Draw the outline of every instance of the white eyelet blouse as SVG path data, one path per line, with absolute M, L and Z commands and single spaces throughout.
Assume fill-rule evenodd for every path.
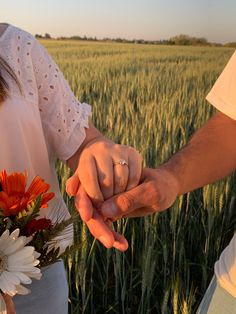
M 78 102 L 58 67 L 46 51 L 32 35 L 10 24 L 0 38 L 0 55 L 12 68 L 20 81 L 22 89 L 22 94 L 17 85 L 6 73 L 1 73 L 10 85 L 10 96 L 0 106 L 0 169 L 6 169 L 7 173 L 28 171 L 28 181 L 31 182 L 34 176 L 39 175 L 50 184 L 50 191 L 55 192 L 56 196 L 49 204 L 49 208 L 40 210 L 41 217 L 47 217 L 55 220 L 69 217 L 69 213 L 60 193 L 58 181 L 54 165 L 56 157 L 64 162 L 70 158 L 77 150 L 85 138 L 85 127 L 88 127 L 88 117 L 91 113 L 90 106 Z M 73 240 L 73 229 L 71 225 L 59 239 L 58 245 L 63 249 Z

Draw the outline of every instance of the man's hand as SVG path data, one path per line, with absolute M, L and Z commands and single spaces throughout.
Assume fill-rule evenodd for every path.
M 139 217 L 162 211 L 170 207 L 174 202 L 178 194 L 178 183 L 175 177 L 165 169 L 160 168 L 156 169 L 145 168 L 143 170 L 140 185 L 128 191 L 115 196 L 104 202 L 101 207 L 101 211 L 96 210 L 93 206 L 90 199 L 80 184 L 77 175 L 70 178 L 67 184 L 67 193 L 70 195 L 75 195 L 75 201 L 76 207 L 82 219 L 87 225 L 92 235 L 100 241 L 105 247 L 109 248 L 114 247 L 121 251 L 125 251 L 128 247 L 128 244 L 125 238 L 114 231 L 111 227 L 111 222 L 124 217 Z
M 128 191 L 113 197 L 104 202 L 101 208 L 101 212 L 103 216 L 111 219 L 116 220 L 122 217 L 139 217 L 148 215 L 156 212 L 160 212 L 168 208 L 173 204 L 176 199 L 179 190 L 179 186 L 177 181 L 175 177 L 169 172 L 161 167 L 157 169 L 144 168 L 142 173 L 141 182 L 138 186 Z
M 102 205 L 98 207 L 103 217 L 106 217 L 113 221 L 122 217 L 133 217 L 144 216 L 159 211 L 163 211 L 172 205 L 178 195 L 181 195 L 223 178 L 236 169 L 236 146 L 233 139 L 236 137 L 236 122 L 232 119 L 222 113 L 218 112 L 201 128 L 195 133 L 190 140 L 181 150 L 176 153 L 165 163 L 157 169 L 144 169 L 141 178 L 140 184 L 126 192 L 121 193 L 106 200 Z M 86 207 L 87 213 L 83 213 L 80 209 L 81 216 L 87 218 L 92 217 L 92 210 Z

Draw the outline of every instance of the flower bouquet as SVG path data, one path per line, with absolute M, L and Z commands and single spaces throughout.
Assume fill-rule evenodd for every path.
M 26 190 L 27 178 L 27 173 L 13 173 L 8 176 L 5 170 L 0 173 L 0 293 L 0 313 L 4 313 L 6 307 L 2 293 L 12 296 L 16 294 L 27 294 L 31 291 L 24 286 L 31 283 L 33 278 L 39 280 L 41 277 L 41 268 L 57 261 L 70 251 L 69 246 L 63 254 L 60 254 L 60 249 L 53 246 L 53 239 L 61 233 L 66 227 L 72 223 L 72 218 L 59 222 L 54 223 L 49 219 L 43 218 L 39 218 L 40 209 L 48 206 L 48 202 L 54 197 L 54 193 L 48 191 L 50 186 L 43 179 L 38 176 L 35 177 L 28 188 Z

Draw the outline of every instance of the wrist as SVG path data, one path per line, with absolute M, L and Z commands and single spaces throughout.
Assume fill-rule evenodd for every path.
M 83 142 L 77 150 L 66 162 L 67 166 L 74 172 L 76 171 L 80 155 L 87 146 L 96 141 L 100 140 L 105 139 L 105 138 L 102 133 L 95 128 L 92 123 L 89 123 L 89 127 L 90 128 L 86 129 L 85 128 L 86 136 Z
M 103 135 L 102 134 L 97 136 L 93 138 L 92 138 L 88 141 L 86 141 L 86 144 L 85 142 L 82 148 L 81 153 L 87 148 L 96 143 L 102 143 L 100 144 L 107 143 L 113 143 L 114 145 L 114 142 L 108 138 L 107 138 Z

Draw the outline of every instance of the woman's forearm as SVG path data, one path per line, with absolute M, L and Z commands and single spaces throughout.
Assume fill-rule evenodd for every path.
M 178 194 L 181 195 L 188 192 L 223 178 L 233 172 L 236 168 L 236 121 L 219 112 L 214 116 L 201 128 L 195 133 L 187 145 L 185 146 L 165 163 L 161 167 L 173 175 L 177 180 L 179 188 Z
M 102 133 L 96 129 L 92 123 L 90 121 L 89 126 L 90 127 L 85 129 L 86 135 L 86 136 L 82 144 L 78 149 L 73 156 L 72 156 L 67 160 L 67 164 L 72 171 L 75 172 L 76 168 L 77 169 L 79 157 L 85 146 L 90 142 L 101 137 L 103 137 Z

